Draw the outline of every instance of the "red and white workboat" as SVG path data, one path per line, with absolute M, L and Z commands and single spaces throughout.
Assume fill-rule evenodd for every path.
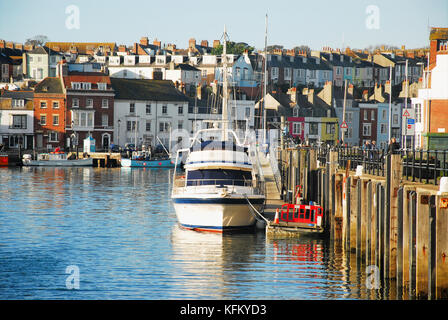
M 321 206 L 310 204 L 309 205 L 303 204 L 283 204 L 281 208 L 277 209 L 276 215 L 274 221 L 269 222 L 266 228 L 266 234 L 269 236 L 283 236 L 292 237 L 305 234 L 312 235 L 321 234 L 324 232 L 323 223 L 323 209 Z

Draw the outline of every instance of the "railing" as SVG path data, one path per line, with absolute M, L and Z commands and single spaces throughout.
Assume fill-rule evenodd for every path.
M 386 152 L 383 150 L 373 149 L 369 149 L 365 150 L 361 148 L 357 147 L 336 147 L 335 150 L 338 154 L 338 161 L 339 167 L 343 169 L 347 169 L 348 164 L 350 170 L 356 170 L 357 166 L 363 166 L 364 172 L 370 174 L 380 176 L 385 176 L 385 170 Z
M 404 178 L 411 181 L 437 185 L 443 176 L 448 176 L 448 150 L 397 150 L 396 152 L 401 155 L 402 159 L 403 173 Z M 356 170 L 357 166 L 362 166 L 365 173 L 384 177 L 386 173 L 386 158 L 389 154 L 386 150 L 372 149 L 364 149 L 360 147 L 331 147 L 326 146 L 317 148 L 317 158 L 323 165 L 327 160 L 327 156 L 330 150 L 337 152 L 339 168 L 346 169 L 348 165 L 350 170 Z
M 264 194 L 264 182 L 260 181 L 254 182 L 253 180 L 233 179 L 187 179 L 179 177 L 181 178 L 175 178 L 174 183 L 174 193 L 179 193 L 185 190 L 186 187 L 190 187 L 215 186 L 216 189 L 222 189 L 225 187 L 249 187 L 253 188 L 252 194 Z
M 439 184 L 440 177 L 444 176 L 448 176 L 448 155 L 446 150 L 442 151 L 432 150 L 422 150 L 418 151 L 414 150 L 401 150 L 403 170 L 403 175 L 409 180 L 423 182 L 428 184 L 431 183 L 435 185 Z

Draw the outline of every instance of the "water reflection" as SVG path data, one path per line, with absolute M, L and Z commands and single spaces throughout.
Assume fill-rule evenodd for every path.
M 357 263 L 356 257 L 331 241 L 318 239 L 267 239 L 263 232 L 224 235 L 179 229 L 170 197 L 173 169 L 95 168 L 28 168 L 0 170 L 0 273 L 0 298 L 7 299 L 265 299 L 380 299 L 389 297 L 390 293 L 365 290 L 363 265 Z M 81 290 L 75 291 L 65 289 L 65 267 L 74 263 L 81 269 Z

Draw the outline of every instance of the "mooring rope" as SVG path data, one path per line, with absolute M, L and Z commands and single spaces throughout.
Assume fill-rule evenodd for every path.
M 252 210 L 256 212 L 267 224 L 269 224 L 269 220 L 268 220 L 253 206 L 250 202 L 247 196 L 247 194 L 243 194 L 243 195 L 246 199 L 246 200 L 251 208 L 252 209 L 251 212 L 254 216 L 257 219 L 255 220 L 261 221 L 252 211 Z

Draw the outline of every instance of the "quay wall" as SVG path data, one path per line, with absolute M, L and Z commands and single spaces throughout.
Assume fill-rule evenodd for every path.
M 281 177 L 281 196 L 284 201 L 295 203 L 299 192 L 306 201 L 313 201 L 323 206 L 325 214 L 325 224 L 327 235 L 334 244 L 346 252 L 357 268 L 366 268 L 366 270 L 376 270 L 381 280 L 382 288 L 394 288 L 397 299 L 448 299 L 448 193 L 440 192 L 437 185 L 411 181 L 403 175 L 403 162 L 401 154 L 387 154 L 382 162 L 383 167 L 377 170 L 377 175 L 366 173 L 366 168 L 354 170 L 348 161 L 344 166 L 338 151 L 328 151 L 323 157 L 316 149 L 306 148 L 278 150 L 278 167 Z

